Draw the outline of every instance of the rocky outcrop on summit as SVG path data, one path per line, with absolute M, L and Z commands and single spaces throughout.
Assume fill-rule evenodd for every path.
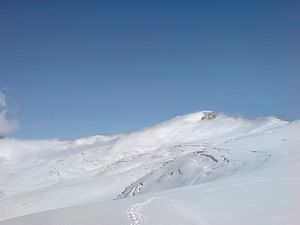
M 215 112 L 211 111 L 203 111 L 203 116 L 201 120 L 208 120 L 215 119 L 217 115 Z

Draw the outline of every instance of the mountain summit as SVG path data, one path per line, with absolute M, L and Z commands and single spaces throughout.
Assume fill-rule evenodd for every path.
M 78 220 L 82 225 L 108 224 L 112 225 L 127 224 L 146 224 L 145 216 L 149 225 L 168 224 L 161 216 L 162 211 L 168 218 L 174 218 L 173 225 L 190 224 L 203 224 L 204 218 L 201 212 L 205 212 L 205 220 L 217 224 L 242 224 L 292 224 L 298 215 L 299 201 L 294 197 L 299 181 L 300 142 L 298 135 L 300 128 L 300 121 L 286 122 L 274 117 L 265 117 L 252 120 L 209 111 L 202 111 L 177 117 L 144 129 L 129 133 L 109 136 L 99 135 L 71 140 L 36 140 L 0 139 L 0 225 L 26 224 L 37 225 L 38 218 L 43 218 L 44 225 L 65 224 L 73 224 Z M 258 221 L 247 222 L 247 218 L 253 219 L 256 210 L 263 211 L 265 216 Z M 267 201 L 272 207 L 262 207 Z M 186 217 L 190 212 L 194 212 L 192 217 Z M 283 207 L 289 210 L 282 212 Z

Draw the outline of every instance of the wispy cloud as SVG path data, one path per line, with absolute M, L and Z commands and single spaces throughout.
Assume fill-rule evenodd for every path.
M 6 135 L 11 133 L 18 129 L 19 125 L 18 126 L 18 121 L 15 119 L 9 118 L 8 116 L 8 112 L 6 100 L 6 96 L 0 90 L 0 135 Z

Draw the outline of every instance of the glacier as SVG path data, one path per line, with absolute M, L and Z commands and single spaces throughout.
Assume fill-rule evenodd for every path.
M 0 225 L 55 225 L 59 224 L 102 225 L 144 225 L 219 225 L 236 224 L 251 225 L 270 224 L 274 225 L 289 224 L 299 224 L 300 196 L 300 121 L 285 121 L 272 116 L 250 119 L 235 117 L 212 111 L 202 111 L 177 117 L 150 127 L 133 132 L 113 135 L 98 135 L 69 140 L 52 139 L 48 140 L 24 140 L 9 138 L 0 139 Z

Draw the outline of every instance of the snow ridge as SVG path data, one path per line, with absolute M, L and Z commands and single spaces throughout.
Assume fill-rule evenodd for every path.
M 268 117 L 250 120 L 238 117 L 233 117 L 211 111 L 203 111 L 177 117 L 145 129 L 129 133 L 111 136 L 99 135 L 71 140 L 34 140 L 0 139 L 0 221 L 28 215 L 28 218 L 36 218 L 35 214 L 44 213 L 51 217 L 52 210 L 59 214 L 61 208 L 71 207 L 72 215 L 53 224 L 74 224 L 65 220 L 79 217 L 78 210 L 88 203 L 97 203 L 105 211 L 91 215 L 92 219 L 101 214 L 101 219 L 108 215 L 106 205 L 112 206 L 120 216 L 114 220 L 104 220 L 103 224 L 123 224 L 128 218 L 122 218 L 123 213 L 129 218 L 132 225 L 145 224 L 148 211 L 152 210 L 151 215 L 156 214 L 154 207 L 145 208 L 153 201 L 153 196 L 161 195 L 157 201 L 161 201 L 166 208 L 162 208 L 179 220 L 178 224 L 194 224 L 186 219 L 191 215 L 184 210 L 199 211 L 198 209 L 206 197 L 200 193 L 219 193 L 218 198 L 226 200 L 222 193 L 231 191 L 221 187 L 233 187 L 227 189 L 237 189 L 241 186 L 258 202 L 257 195 L 262 199 L 272 193 L 278 182 L 286 194 L 291 194 L 297 185 L 300 169 L 298 168 L 300 143 L 298 135 L 300 131 L 300 121 L 286 122 L 273 117 Z M 274 199 L 281 204 L 294 204 L 286 207 L 295 209 L 295 204 L 289 196 L 282 197 L 274 190 Z M 263 188 L 253 193 L 249 186 L 269 186 L 273 188 L 265 193 L 259 192 L 269 189 Z M 169 203 L 160 197 L 172 192 L 173 206 L 168 208 Z M 279 181 L 282 177 L 286 178 L 288 186 Z M 21 223 L 37 225 L 26 219 Z M 50 225 L 54 218 L 45 221 L 45 225 Z M 185 199 L 176 198 L 184 192 Z M 196 192 L 189 201 L 190 191 Z M 179 218 L 178 210 L 186 215 Z M 88 223 L 82 222 L 83 225 L 96 225 L 92 222 Z M 287 213 L 291 219 L 294 215 L 292 211 Z M 241 224 L 240 220 L 228 224 Z M 194 206 L 194 199 L 199 197 L 198 202 Z M 269 182 L 253 182 L 267 179 Z M 202 218 L 191 219 L 199 222 Z M 132 205 L 131 201 L 141 201 Z M 240 198 L 246 195 L 241 192 Z M 207 206 L 214 204 L 208 201 Z M 161 208 L 161 204 L 154 204 Z M 177 210 L 175 214 L 172 210 Z

